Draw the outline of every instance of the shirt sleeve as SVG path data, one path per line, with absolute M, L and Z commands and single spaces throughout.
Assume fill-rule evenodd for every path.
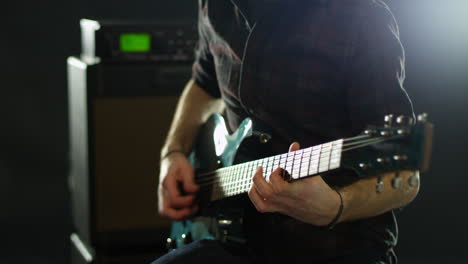
M 355 51 L 350 60 L 351 67 L 347 77 L 349 81 L 347 92 L 350 120 L 353 133 L 359 133 L 368 125 L 376 125 L 381 126 L 385 115 L 389 114 L 414 116 L 412 103 L 403 85 L 405 77 L 405 53 L 400 40 L 397 22 L 387 5 L 380 1 L 375 0 L 369 12 L 365 13 L 365 18 L 361 20 Z
M 216 98 L 220 98 L 221 96 L 217 78 L 216 73 L 215 65 L 213 56 L 211 53 L 209 43 L 208 25 L 205 22 L 208 15 L 208 10 L 207 6 L 209 1 L 199 0 L 198 29 L 199 40 L 195 49 L 195 60 L 192 67 L 192 78 L 196 84 L 212 96 Z

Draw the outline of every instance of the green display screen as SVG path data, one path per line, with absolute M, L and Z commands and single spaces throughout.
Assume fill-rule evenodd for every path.
M 151 35 L 147 33 L 125 33 L 120 35 L 120 51 L 125 52 L 149 52 L 151 49 Z

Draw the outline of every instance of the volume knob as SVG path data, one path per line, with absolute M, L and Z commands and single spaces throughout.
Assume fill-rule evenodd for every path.
M 193 242 L 193 238 L 192 237 L 191 232 L 189 232 L 185 234 L 182 234 L 182 242 L 185 246 L 186 245 L 190 243 Z
M 170 238 L 167 238 L 166 243 L 166 249 L 169 250 L 176 249 L 177 247 L 176 241 Z

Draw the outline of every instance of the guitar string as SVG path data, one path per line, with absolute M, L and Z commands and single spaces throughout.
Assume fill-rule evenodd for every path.
M 213 192 L 212 197 L 213 195 L 217 198 L 213 200 L 225 197 L 229 197 L 246 192 L 252 186 L 252 181 L 251 177 L 246 177 L 245 171 L 242 175 L 234 176 L 240 179 L 235 181 L 231 181 L 224 184 L 218 185 L 214 185 L 219 182 L 223 176 L 219 175 L 214 175 L 215 177 L 214 181 L 207 181 L 199 185 L 201 190 L 212 190 Z M 381 139 L 379 139 L 372 141 L 368 140 L 367 145 L 376 143 L 373 141 L 385 141 Z M 264 170 L 264 175 L 269 175 L 272 171 L 268 170 Z M 250 173 L 246 173 L 252 175 L 256 170 L 252 170 Z M 321 173 L 319 173 L 318 173 L 312 175 L 317 175 Z M 364 143 L 360 145 L 366 145 Z M 342 150 L 343 153 L 346 150 Z
M 233 172 L 231 171 L 235 168 L 232 167 L 228 167 L 230 168 L 225 168 L 219 169 L 215 171 L 206 173 L 202 176 L 200 177 L 198 174 L 197 179 L 198 180 L 197 184 L 201 184 L 210 183 L 210 181 L 214 178 L 221 178 L 224 176 L 217 176 L 220 174 L 224 172 Z M 391 137 L 393 138 L 388 138 L 384 139 L 380 138 L 375 138 L 367 140 L 364 140 L 359 143 L 362 145 L 351 144 L 346 144 L 342 146 L 344 147 L 351 146 L 355 146 L 347 149 L 343 149 L 342 152 L 349 150 L 355 149 L 369 145 L 389 140 L 395 139 L 397 137 Z M 251 162 L 248 162 L 241 165 L 238 165 L 237 169 L 245 170 L 248 166 L 252 166 L 250 165 L 246 165 Z M 268 161 L 259 162 L 257 161 L 251 161 L 260 163 L 257 165 L 263 165 L 264 163 L 268 163 Z M 305 158 L 309 158 L 311 156 L 305 156 Z M 257 170 L 255 168 L 253 171 Z
M 203 180 L 205 181 L 198 181 L 197 184 L 199 184 L 202 188 L 205 186 L 209 186 L 214 184 L 219 181 L 224 177 L 219 175 L 219 171 L 214 171 L 216 172 L 211 172 L 210 177 L 205 177 Z M 363 141 L 361 145 L 352 147 L 351 148 L 343 149 L 342 152 L 344 152 L 352 150 L 374 144 L 386 141 L 395 139 L 402 136 L 393 136 L 395 137 L 387 138 L 378 138 L 373 140 L 369 140 Z M 247 180 L 251 180 L 251 178 L 241 178 L 245 176 L 245 172 L 238 176 L 234 176 L 234 178 L 240 178 L 239 180 L 233 181 L 232 181 L 226 185 L 233 185 Z M 265 174 L 271 173 L 274 170 L 270 171 L 265 171 Z M 250 173 L 251 175 L 257 169 L 253 169 Z
M 363 145 L 358 145 L 352 146 L 348 148 L 345 148 L 341 151 L 344 152 L 360 148 L 370 145 L 377 144 L 375 143 L 380 143 L 385 141 L 397 139 L 403 137 L 403 136 L 398 135 L 390 138 L 385 138 L 376 140 L 370 143 L 367 143 Z
M 214 185 L 217 181 L 215 181 L 211 184 L 212 183 L 207 183 L 201 186 L 200 190 L 211 190 L 213 191 L 212 196 L 212 198 L 214 194 L 215 197 L 211 199 L 214 200 L 220 199 L 224 197 L 230 197 L 247 192 L 251 187 L 252 186 L 252 182 L 251 178 L 242 178 L 234 182 L 231 182 L 223 186 L 221 185 Z M 308 175 L 311 176 L 316 175 L 316 174 L 312 174 L 314 175 Z M 215 188 L 216 189 L 213 189 L 213 185 Z M 317 175 L 320 174 L 321 173 L 317 173 Z
M 368 135 L 359 135 L 361 136 L 350 137 L 352 138 L 343 139 L 343 143 L 348 142 L 352 142 L 348 144 L 359 144 L 363 142 L 364 141 L 354 141 L 362 138 L 366 138 L 371 137 Z M 215 172 L 210 171 L 210 172 L 201 173 L 197 175 L 197 178 L 202 178 L 205 176 L 209 176 L 213 174 Z M 221 168 L 217 170 L 217 172 L 221 172 L 225 170 L 229 170 L 233 168 L 232 167 L 228 167 L 226 168 Z M 343 144 L 343 147 L 348 146 L 347 144 Z M 254 161 L 249 161 L 251 162 L 246 162 L 245 164 L 252 162 L 256 162 Z M 293 153 L 295 152 L 290 152 L 288 153 L 284 153 L 287 154 Z M 268 157 L 267 159 L 271 158 L 272 157 Z M 241 166 L 239 165 L 233 165 L 236 166 Z M 261 159 L 259 160 L 263 160 L 265 159 Z M 308 147 L 311 148 L 313 147 Z M 275 157 L 277 156 L 272 156 Z
M 204 173 L 197 174 L 197 178 L 201 183 L 203 179 L 205 179 L 209 180 L 214 174 L 218 174 L 222 173 L 226 171 L 231 171 L 235 169 L 234 167 L 238 166 L 240 166 L 236 168 L 241 169 L 243 169 L 248 166 L 252 165 L 248 163 L 253 163 L 257 162 L 259 163 L 266 163 L 269 158 L 266 158 L 261 162 L 262 160 L 254 161 L 247 162 L 243 164 L 233 166 L 233 167 L 221 168 L 215 171 L 208 172 Z M 373 140 L 377 140 L 376 138 L 372 138 L 374 139 L 362 140 L 357 142 L 353 142 L 349 144 L 344 144 L 343 147 L 346 147 L 354 145 L 359 144 L 365 143 Z M 353 141 L 351 140 L 345 140 L 348 141 Z M 307 156 L 305 157 L 309 157 L 311 156 Z M 367 135 L 364 136 L 368 137 Z M 292 153 L 294 152 L 289 152 Z
M 218 188 L 213 190 L 212 185 L 216 184 L 216 180 L 213 184 L 208 183 L 201 186 L 200 190 L 206 189 L 210 189 L 217 193 L 212 193 L 218 198 L 212 200 L 219 199 L 225 197 L 229 197 L 234 196 L 238 194 L 244 193 L 250 189 L 252 184 L 251 178 L 242 178 L 234 182 L 231 182 L 223 186 L 220 185 L 214 186 Z M 385 139 L 379 139 L 380 142 L 397 138 L 400 136 L 396 136 L 391 138 Z M 374 141 L 370 143 L 364 144 L 361 147 L 368 145 L 375 144 Z M 355 149 L 355 147 L 343 150 L 343 152 Z M 317 175 L 315 174 L 309 175 L 310 176 Z

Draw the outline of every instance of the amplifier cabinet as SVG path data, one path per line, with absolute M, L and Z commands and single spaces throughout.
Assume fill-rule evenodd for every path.
M 71 57 L 67 59 L 68 75 L 70 158 L 70 168 L 69 183 L 71 194 L 73 222 L 76 234 L 94 255 L 104 254 L 111 255 L 117 252 L 127 251 L 136 253 L 144 251 L 165 251 L 165 240 L 169 232 L 169 221 L 157 216 L 157 188 L 159 169 L 159 153 L 169 127 L 177 101 L 184 85 L 190 77 L 190 65 L 169 65 L 165 66 L 148 64 L 110 65 L 93 62 L 85 62 L 75 57 Z M 160 81 L 168 72 L 172 81 Z M 120 79 L 127 81 L 116 82 Z

